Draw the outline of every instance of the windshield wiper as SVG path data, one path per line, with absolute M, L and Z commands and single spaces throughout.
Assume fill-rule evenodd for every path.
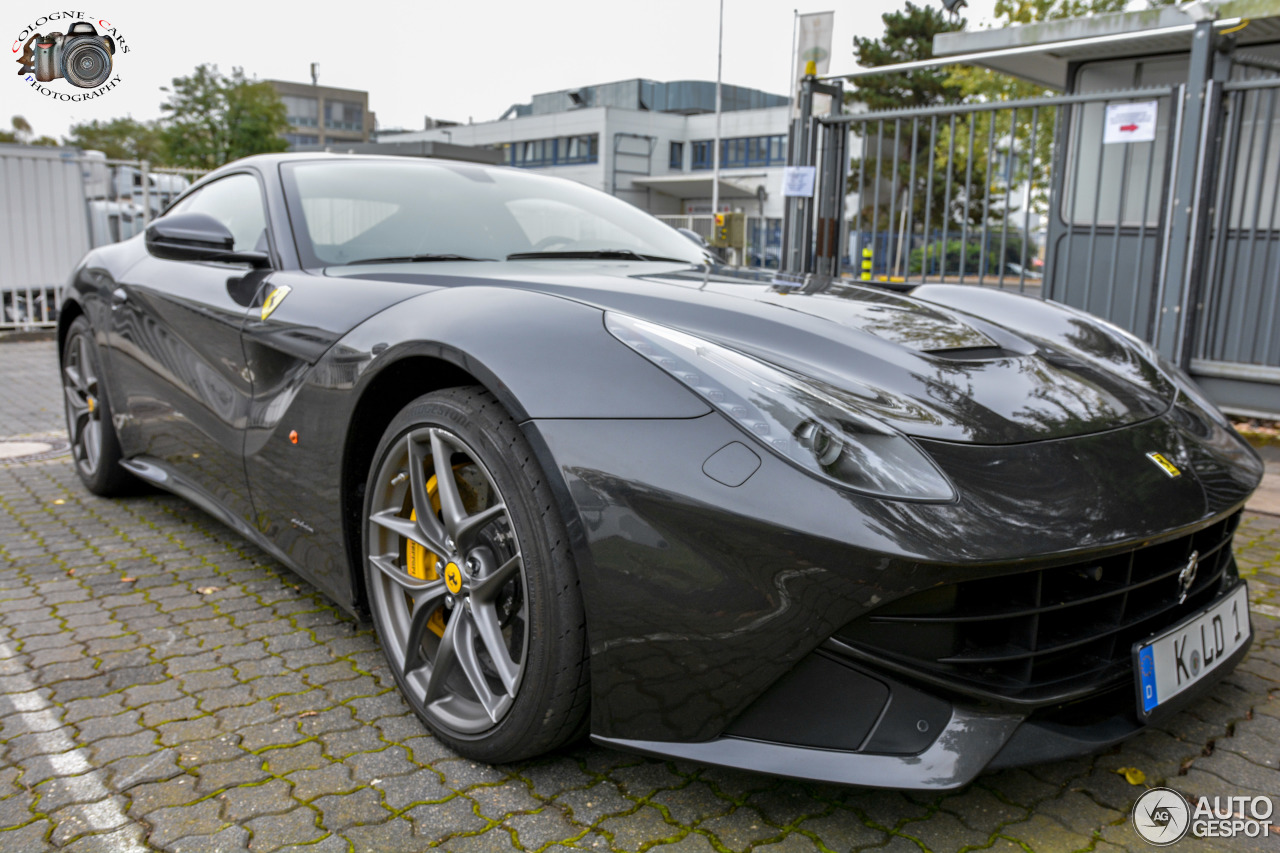
M 506 260 L 543 259 L 580 259 L 603 260 L 636 260 L 654 262 L 691 263 L 687 260 L 641 254 L 631 249 L 602 249 L 598 250 L 579 250 L 524 252 L 509 254 Z
M 344 265 L 383 263 L 431 262 L 438 261 L 485 261 L 494 259 L 478 258 L 446 253 L 444 254 L 420 254 L 399 256 L 366 258 L 348 262 Z

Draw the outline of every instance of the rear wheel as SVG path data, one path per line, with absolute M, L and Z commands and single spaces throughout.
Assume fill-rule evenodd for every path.
M 135 483 L 131 475 L 119 465 L 122 455 L 112 419 L 112 412 L 101 386 L 101 364 L 90 325 L 84 316 L 79 316 L 69 325 L 62 353 L 62 381 L 68 433 L 77 473 L 88 490 L 100 496 L 111 496 L 127 492 Z
M 491 394 L 479 388 L 457 388 L 424 395 L 402 410 L 386 431 L 377 450 L 367 485 L 364 517 L 366 582 L 370 608 L 384 651 L 408 703 L 440 738 L 463 755 L 488 762 L 508 762 L 548 751 L 579 733 L 587 707 L 587 670 L 584 620 L 576 576 L 563 527 L 531 451 L 512 419 Z

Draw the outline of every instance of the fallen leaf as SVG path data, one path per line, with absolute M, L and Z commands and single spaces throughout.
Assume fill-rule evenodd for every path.
M 301 713 L 297 716 L 300 718 L 304 718 L 309 717 L 316 716 L 318 712 L 313 710 L 309 710 Z
M 61 505 L 65 504 L 65 500 L 63 499 L 56 499 L 51 502 L 56 505 Z
M 1123 776 L 1130 785 L 1137 786 L 1143 785 L 1146 780 L 1145 772 L 1135 767 L 1122 767 L 1116 769 L 1116 773 Z
M 203 586 L 196 589 L 196 592 L 202 595 L 207 595 L 218 591 L 222 588 L 215 586 Z
M 137 579 L 134 577 L 126 576 L 122 576 L 119 580 L 123 583 L 134 583 Z
M 69 569 L 67 569 L 66 574 L 69 576 L 74 576 L 76 570 L 73 568 Z

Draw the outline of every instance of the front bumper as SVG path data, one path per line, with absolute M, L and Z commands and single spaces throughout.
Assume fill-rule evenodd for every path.
M 1256 487 L 1257 476 L 1214 458 L 1212 447 L 1161 418 L 1100 435 L 997 448 L 955 445 L 928 448 L 961 492 L 959 500 L 945 504 L 884 501 L 834 489 L 766 452 L 717 413 L 687 420 L 529 421 L 523 426 L 552 482 L 578 563 L 591 651 L 593 739 L 602 744 L 791 776 L 867 785 L 937 788 L 961 786 L 985 766 L 1077 754 L 1134 733 L 1119 720 L 1085 730 L 1043 719 L 1039 704 L 989 701 L 919 678 L 919 670 L 892 671 L 874 661 L 856 661 L 825 645 L 845 626 L 886 604 L 943 584 L 1105 559 L 1224 522 Z M 743 732 L 752 707 L 815 656 L 832 659 L 927 708 L 928 740 L 897 730 L 893 755 L 868 752 L 847 714 L 828 727 L 799 715 Z M 1188 475 L 1172 481 L 1144 456 L 1151 449 L 1180 455 Z M 854 685 L 856 717 L 897 719 L 891 703 L 872 703 Z M 802 696 L 800 706 L 815 704 L 820 688 Z M 1059 744 L 1037 752 L 1024 742 Z

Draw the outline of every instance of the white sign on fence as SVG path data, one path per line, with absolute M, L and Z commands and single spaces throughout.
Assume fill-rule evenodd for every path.
M 1149 102 L 1110 104 L 1106 106 L 1103 144 L 1153 142 L 1156 137 L 1158 112 L 1158 101 Z
M 816 173 L 816 166 L 788 166 L 783 169 L 783 197 L 813 197 L 815 189 Z

